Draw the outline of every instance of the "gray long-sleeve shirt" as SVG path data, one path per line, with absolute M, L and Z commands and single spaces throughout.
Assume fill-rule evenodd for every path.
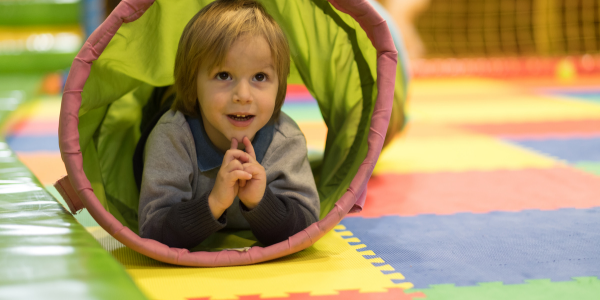
M 307 151 L 305 138 L 295 122 L 282 112 L 275 123 L 271 142 L 267 145 L 261 164 L 265 169 L 267 180 L 265 195 L 257 207 L 249 211 L 236 196 L 234 202 L 218 220 L 213 217 L 208 204 L 208 196 L 213 187 L 220 167 L 203 160 L 203 153 L 207 153 L 207 157 L 214 154 L 214 147 L 209 141 L 205 143 L 195 140 L 190 125 L 182 113 L 169 110 L 161 118 L 150 134 L 144 152 L 144 168 L 142 179 L 139 208 L 139 231 L 141 237 L 154 239 L 173 247 L 192 248 L 211 234 L 223 228 L 251 229 L 257 238 L 264 244 L 276 243 L 301 230 L 318 220 L 320 205 L 316 187 L 307 157 Z

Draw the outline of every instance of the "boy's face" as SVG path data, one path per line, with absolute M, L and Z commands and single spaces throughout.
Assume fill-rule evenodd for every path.
M 233 44 L 221 66 L 211 70 L 200 68 L 197 79 L 198 98 L 204 126 L 207 134 L 215 146 L 224 151 L 230 148 L 232 138 L 236 138 L 241 146 L 244 135 L 252 140 L 258 130 L 265 126 L 273 114 L 278 88 L 278 80 L 269 45 L 263 37 L 242 36 Z

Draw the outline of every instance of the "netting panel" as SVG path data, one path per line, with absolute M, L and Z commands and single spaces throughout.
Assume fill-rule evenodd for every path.
M 428 57 L 487 57 L 510 56 L 537 56 L 576 55 L 596 53 L 600 50 L 600 0 L 431 0 L 429 7 L 416 21 L 416 27 L 425 44 Z

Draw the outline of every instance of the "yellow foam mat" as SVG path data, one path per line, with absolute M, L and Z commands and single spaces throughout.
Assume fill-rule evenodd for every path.
M 373 251 L 357 252 L 366 245 L 351 246 L 342 237 L 346 232 L 330 232 L 308 249 L 273 261 L 249 266 L 212 268 L 199 268 L 181 267 L 162 263 L 144 256 L 122 245 L 99 227 L 88 227 L 88 229 L 107 251 L 122 263 L 138 286 L 150 299 L 181 300 L 188 298 L 210 297 L 210 299 L 238 299 L 237 296 L 250 295 L 258 295 L 262 298 L 277 297 L 288 297 L 290 293 L 304 293 L 308 292 L 312 295 L 337 295 L 340 290 L 359 290 L 359 292 L 387 292 L 386 288 L 411 288 L 409 281 L 396 284 L 391 279 L 403 279 L 402 273 L 383 274 L 380 267 L 375 267 L 371 262 L 380 262 L 366 259 L 363 255 L 374 255 Z
M 3 125 L 1 129 L 2 133 L 6 135 L 13 131 L 15 125 L 19 122 L 25 120 L 29 122 L 53 122 L 57 124 L 59 119 L 61 103 L 61 96 L 43 96 L 31 101 L 19 105 L 18 109 L 12 113 Z
M 526 122 L 561 120 L 570 120 L 600 118 L 600 108 L 597 104 L 581 101 L 568 100 L 556 97 L 551 97 L 530 95 L 512 99 L 483 101 L 463 100 L 418 102 L 412 103 L 407 107 L 411 120 L 441 123 L 488 123 L 511 122 Z
M 399 173 L 424 172 L 434 172 L 480 170 L 514 169 L 531 168 L 549 168 L 555 166 L 558 162 L 551 158 L 510 144 L 491 137 L 472 134 L 465 134 L 443 137 L 437 137 L 414 139 L 397 138 L 383 151 L 374 170 L 374 174 L 390 172 Z
M 421 78 L 411 81 L 411 96 L 420 100 L 432 97 L 443 99 L 450 97 L 462 97 L 465 95 L 481 95 L 485 96 L 490 95 L 522 94 L 525 88 L 506 82 L 492 79 L 480 78 L 468 78 L 463 78 Z
M 30 35 L 35 34 L 52 34 L 54 35 L 64 33 L 69 33 L 78 35 L 83 37 L 83 31 L 80 25 L 58 25 L 60 26 L 52 25 L 46 25 L 44 26 L 0 26 L 0 41 L 5 40 L 26 40 Z
M 42 101 L 38 102 L 32 109 L 30 113 L 35 116 L 35 121 L 56 121 L 58 116 L 60 115 L 60 107 L 61 97 L 47 97 Z

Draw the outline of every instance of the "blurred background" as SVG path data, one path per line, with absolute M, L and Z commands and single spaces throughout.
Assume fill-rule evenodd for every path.
M 410 60 L 410 72 L 415 78 L 437 76 L 492 76 L 496 77 L 517 76 L 554 76 L 567 81 L 578 75 L 595 74 L 600 68 L 600 51 L 599 0 L 379 0 L 379 4 L 385 8 L 393 20 L 392 26 L 398 29 L 404 41 L 407 56 Z M 51 80 L 58 82 L 58 75 L 63 76 L 84 40 L 104 19 L 119 2 L 115 0 L 2 0 L 0 4 L 0 72 L 4 74 L 30 72 L 56 72 Z M 56 93 L 58 84 L 48 82 L 45 86 L 50 93 Z
M 554 76 L 567 80 L 581 74 L 596 74 L 600 68 L 600 26 L 600 1 L 594 0 L 379 0 L 379 4 L 385 8 L 394 21 L 390 25 L 398 29 L 404 41 L 407 56 L 410 60 L 410 72 L 415 78 L 437 76 Z M 63 76 L 86 37 L 98 26 L 117 4 L 118 0 L 2 0 L 0 4 L 0 73 L 55 72 Z M 46 92 L 58 92 L 55 88 Z
M 525 0 L 521 1 L 505 0 L 407 0 L 395 1 L 382 0 L 382 4 L 389 10 L 404 36 L 408 54 L 413 61 L 412 73 L 416 76 L 464 75 L 503 76 L 549 76 L 556 73 L 560 77 L 569 77 L 577 74 L 588 74 L 597 72 L 600 64 L 597 54 L 600 49 L 599 0 Z

